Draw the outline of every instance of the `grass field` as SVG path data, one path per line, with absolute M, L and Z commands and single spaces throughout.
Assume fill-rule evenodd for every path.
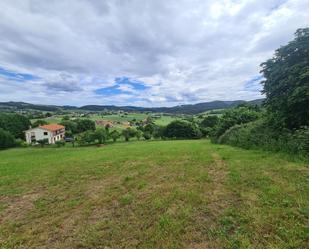
M 196 141 L 165 141 L 118 143 L 102 147 L 54 148 L 29 148 L 0 151 L 0 248 L 201 248 L 306 248 L 308 241 L 309 190 L 308 185 L 309 174 L 307 165 L 303 162 L 291 162 L 281 155 L 255 151 L 248 151 L 221 145 L 214 145 L 206 140 Z
M 133 120 L 134 119 L 137 121 L 141 121 L 146 119 L 148 116 L 148 114 L 142 113 L 127 113 L 127 115 L 121 113 L 119 114 L 103 115 L 93 114 L 86 118 L 90 119 L 94 121 L 99 120 L 104 120 L 116 122 L 128 122 Z M 167 125 L 171 122 L 175 120 L 176 120 L 176 118 L 171 116 L 165 115 L 161 115 L 161 117 L 153 120 L 155 124 L 160 125 L 166 126 Z M 43 119 L 49 123 L 60 123 L 62 119 L 65 115 L 56 115 L 58 116 L 54 116 L 45 118 Z M 38 119 L 32 119 L 31 121 L 32 123 L 36 121 Z M 116 127 L 122 128 L 124 128 L 120 125 Z

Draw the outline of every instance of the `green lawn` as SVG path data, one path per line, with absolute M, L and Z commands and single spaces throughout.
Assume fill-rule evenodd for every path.
M 290 162 L 285 156 L 257 151 L 248 151 L 221 145 L 214 145 L 205 139 L 195 141 L 165 141 L 118 143 L 101 147 L 53 148 L 36 148 L 12 149 L 0 152 L 0 248 L 212 248 L 298 248 L 306 248 L 308 241 L 309 190 L 308 185 L 309 174 L 307 165 L 302 162 Z

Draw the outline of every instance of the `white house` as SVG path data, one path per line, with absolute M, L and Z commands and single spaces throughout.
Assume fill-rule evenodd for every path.
M 34 128 L 28 129 L 30 130 L 25 131 L 26 140 L 28 144 L 34 143 L 39 140 L 46 139 L 48 139 L 48 143 L 53 145 L 56 141 L 63 140 L 65 136 L 65 127 L 61 125 L 55 124 L 47 124 L 49 125 L 44 125 Z

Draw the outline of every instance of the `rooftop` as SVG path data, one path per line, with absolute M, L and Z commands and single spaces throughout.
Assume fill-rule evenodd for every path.
M 47 125 L 43 125 L 38 127 L 44 129 L 51 131 L 56 131 L 62 129 L 66 128 L 65 127 L 61 125 L 55 124 L 49 124 Z

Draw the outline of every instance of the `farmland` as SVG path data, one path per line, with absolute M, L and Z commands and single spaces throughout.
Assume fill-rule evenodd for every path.
M 12 149 L 0 152 L 0 248 L 242 248 L 305 248 L 309 230 L 307 226 L 309 201 L 307 180 L 309 176 L 308 165 L 303 162 L 291 161 L 288 156 L 252 150 L 244 150 L 223 145 L 212 144 L 207 140 L 181 140 L 177 141 L 147 141 L 111 144 L 101 147 L 26 148 Z
M 128 113 L 119 113 L 116 112 L 109 114 L 91 113 L 84 116 L 76 116 L 79 118 L 86 118 L 90 119 L 94 121 L 99 121 L 104 120 L 102 121 L 112 122 L 116 124 L 116 127 L 123 128 L 124 124 L 125 124 L 131 121 L 142 121 L 146 119 L 148 117 L 153 117 L 153 120 L 155 124 L 160 125 L 164 125 L 164 126 L 177 119 L 182 119 L 181 115 L 176 116 L 176 115 L 161 114 L 147 113 L 132 112 Z M 70 112 L 69 111 L 68 115 L 60 115 L 54 114 L 50 117 L 42 118 L 40 118 L 44 120 L 48 123 L 59 123 L 62 121 L 63 117 L 68 116 L 72 118 L 74 118 L 74 113 Z M 32 123 L 39 119 L 31 119 Z

